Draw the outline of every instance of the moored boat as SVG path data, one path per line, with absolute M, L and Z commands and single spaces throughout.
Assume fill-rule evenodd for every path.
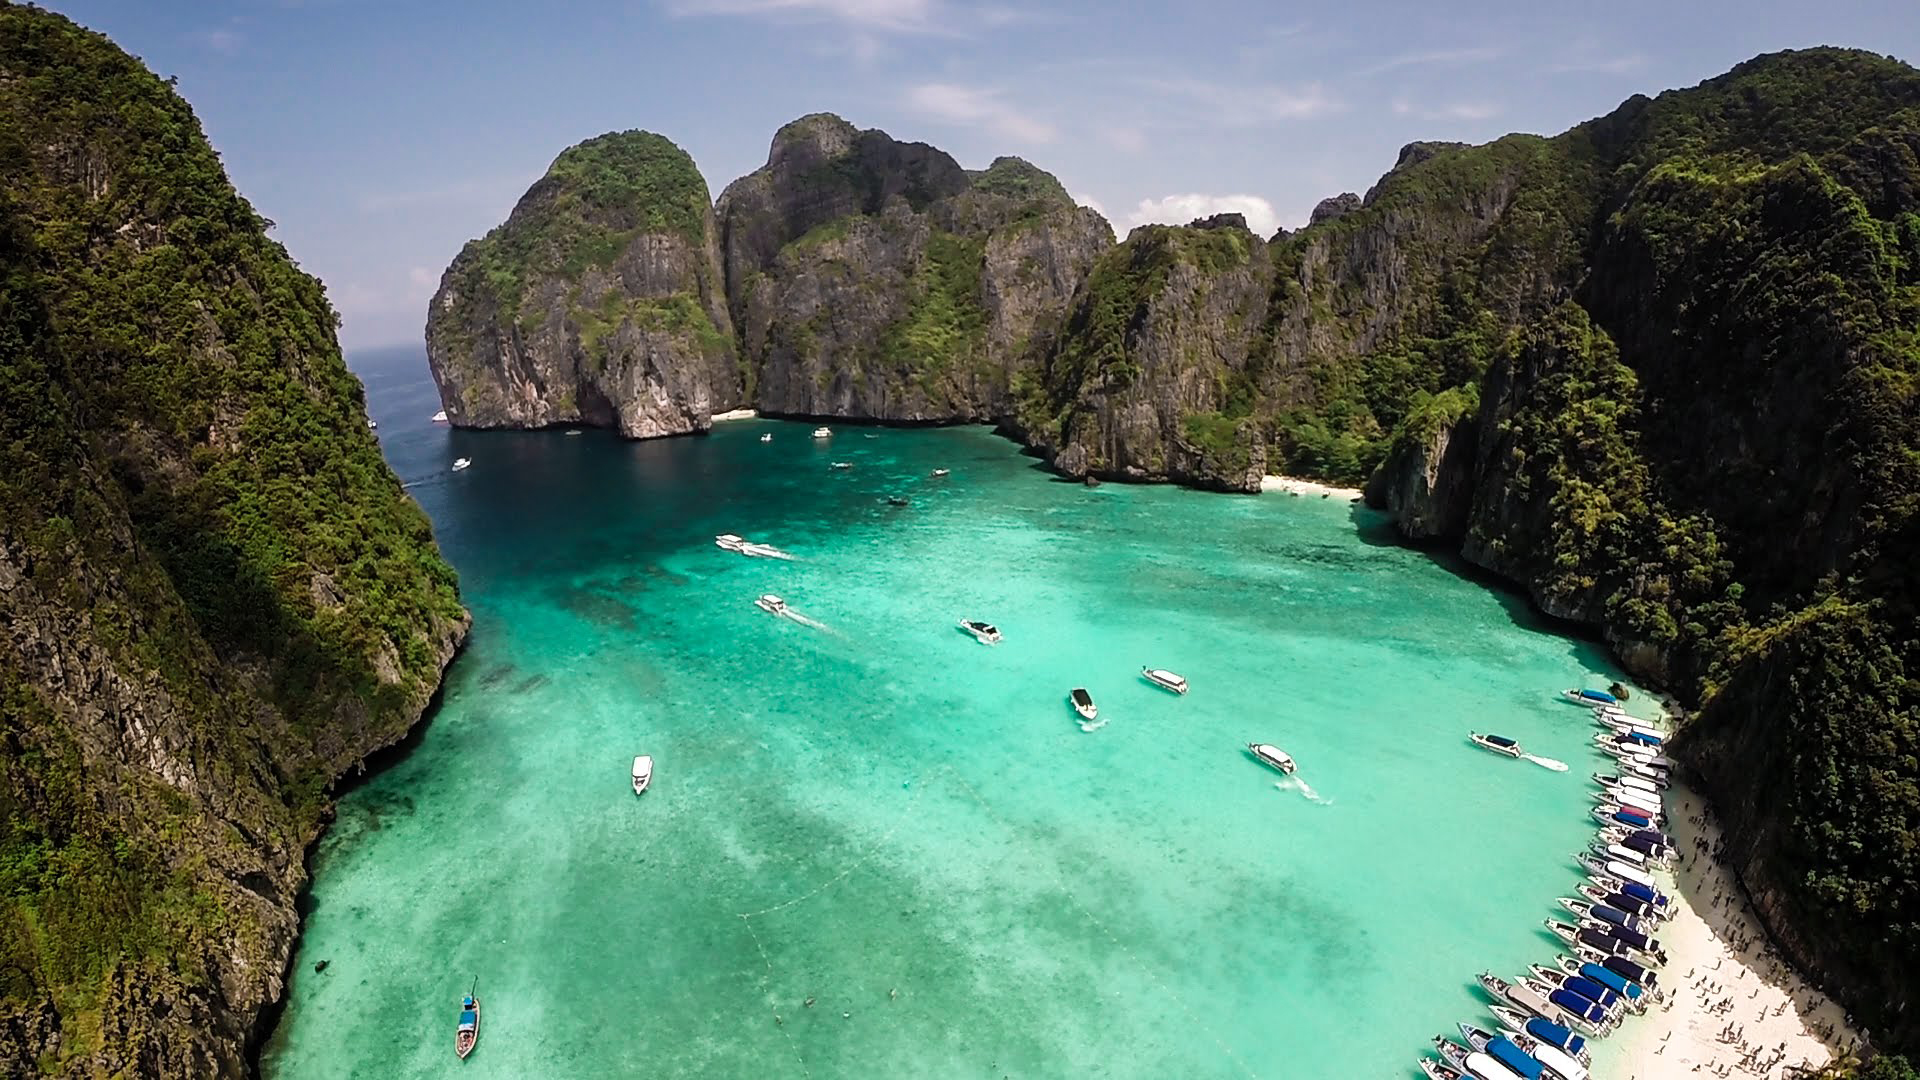
M 1569 1016 L 1573 1026 L 1590 1035 L 1603 1036 L 1611 1031 L 1612 1021 L 1605 1009 L 1598 1004 L 1562 988 L 1545 984 L 1536 979 L 1529 978 L 1521 980 L 1521 984 L 1545 998 Z
M 830 438 L 833 434 L 830 428 L 825 426 L 821 426 L 816 428 L 812 433 L 812 437 L 816 439 L 823 439 Z
M 1513 758 L 1519 758 L 1523 752 L 1517 741 L 1504 736 L 1492 734 L 1470 733 L 1470 741 L 1483 748 L 1496 753 Z
M 1286 752 L 1271 744 L 1249 743 L 1246 747 L 1258 760 L 1288 775 L 1293 774 L 1297 768 L 1295 761 Z
M 932 471 L 931 475 L 936 478 L 946 477 L 950 475 L 951 470 L 947 468 L 937 468 Z
M 1625 997 L 1608 987 L 1576 974 L 1570 974 L 1554 966 L 1536 963 L 1529 966 L 1533 977 L 1546 985 L 1565 989 L 1599 1005 L 1614 1019 L 1626 1010 L 1629 1003 Z
M 1556 964 L 1563 973 L 1570 976 L 1578 975 L 1613 990 L 1624 998 L 1629 1009 L 1640 1014 L 1653 999 L 1652 993 L 1637 983 L 1595 962 L 1563 955 L 1556 958 Z
M 481 1005 L 475 993 L 471 991 L 462 1000 L 456 1033 L 456 1054 L 458 1058 L 464 1060 L 471 1054 L 477 1044 Z
M 1619 705 L 1619 701 L 1616 696 L 1605 691 L 1577 688 L 1562 691 L 1564 695 L 1570 700 L 1580 704 L 1592 706 L 1597 705 Z
M 456 472 L 463 471 L 471 466 L 472 462 L 470 458 L 464 457 L 458 457 L 453 463 L 451 467 L 451 471 Z
M 1098 710 L 1089 692 L 1084 687 L 1076 687 L 1069 691 L 1068 700 L 1074 709 L 1083 720 L 1091 722 L 1098 718 Z
M 1629 773 L 1609 774 L 1594 772 L 1590 776 L 1594 782 L 1604 788 L 1611 787 L 1625 787 L 1644 791 L 1654 795 L 1661 794 L 1662 786 L 1656 781 L 1644 776 Z
M 443 410 L 436 412 L 431 418 L 431 422 L 436 423 L 448 423 L 448 418 L 447 413 Z
M 773 437 L 771 433 L 766 433 L 761 435 L 759 441 L 763 443 L 770 443 Z
M 1584 945 L 1576 946 L 1576 954 L 1584 961 L 1596 964 L 1628 979 L 1655 993 L 1659 992 L 1658 974 L 1646 965 L 1629 957 L 1608 953 L 1603 950 Z
M 958 625 L 963 631 L 968 633 L 981 643 L 991 645 L 1000 643 L 1002 639 L 1002 633 L 993 625 L 983 621 L 968 619 L 960 619 Z
M 1187 679 L 1168 670 L 1143 667 L 1141 673 L 1144 679 L 1177 694 L 1185 695 L 1189 689 Z
M 1431 1080 L 1471 1080 L 1462 1073 L 1441 1062 L 1431 1058 L 1421 1058 L 1418 1064 L 1424 1074 Z
M 636 795 L 643 794 L 649 786 L 653 772 L 653 760 L 650 755 L 642 755 L 634 757 L 631 776 L 633 790 Z
M 1463 1022 L 1457 1025 L 1462 1037 L 1474 1051 L 1484 1054 L 1524 1080 L 1538 1080 L 1546 1071 L 1545 1065 L 1502 1033 L 1489 1031 Z
M 1544 996 L 1523 985 L 1508 982 L 1495 976 L 1490 972 L 1480 972 L 1475 979 L 1483 989 L 1498 1002 L 1506 1002 L 1521 1012 L 1563 1027 L 1574 1024 L 1574 1018 Z

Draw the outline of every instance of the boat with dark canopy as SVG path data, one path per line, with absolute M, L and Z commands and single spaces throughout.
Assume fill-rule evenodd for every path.
M 480 1016 L 480 1003 L 475 993 L 471 990 L 463 999 L 456 1033 L 456 1054 L 458 1058 L 464 1060 L 471 1054 L 477 1044 Z

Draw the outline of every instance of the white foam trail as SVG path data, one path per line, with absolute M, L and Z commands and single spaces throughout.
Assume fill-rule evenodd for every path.
M 1569 770 L 1569 766 L 1564 762 L 1555 759 L 1539 757 L 1531 754 L 1522 754 L 1524 758 L 1542 767 L 1558 772 L 1565 772 Z
M 1279 790 L 1297 792 L 1310 801 L 1322 805 L 1331 805 L 1333 800 L 1322 796 L 1303 780 L 1296 776 L 1291 776 L 1275 783 L 1275 787 Z
M 786 618 L 806 626 L 829 633 L 836 633 L 828 626 L 789 608 L 782 613 Z
M 1092 733 L 1107 725 L 1109 719 L 1102 719 L 1095 721 L 1082 721 L 1079 726 L 1082 731 L 1086 733 Z

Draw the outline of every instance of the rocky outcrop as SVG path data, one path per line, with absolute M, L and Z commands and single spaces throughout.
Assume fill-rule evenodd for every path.
M 970 174 L 943 152 L 821 114 L 803 118 L 780 129 L 763 168 L 729 185 L 718 203 L 730 296 L 758 409 L 775 414 L 922 422 L 986 421 L 1004 416 L 1011 407 L 1013 385 L 1048 349 L 1074 290 L 1113 237 L 1103 218 L 1075 204 L 1052 176 L 1017 158 L 999 158 L 986 170 Z
M 1362 201 L 1359 195 L 1349 192 L 1321 200 L 1311 212 L 1310 223 L 1316 225 L 1335 221 L 1362 207 Z
M 1263 430 L 1247 409 L 1252 375 L 1247 366 L 1251 338 L 1263 321 L 1273 271 L 1265 242 L 1248 231 L 1238 214 L 1178 227 L 1144 226 L 1100 258 L 1076 302 L 1060 341 L 1017 408 L 1013 428 L 1065 475 L 1132 480 L 1167 480 L 1224 491 L 1257 492 L 1267 465 Z
M 519 202 L 503 225 L 465 247 L 446 272 L 428 311 L 427 355 L 451 423 L 469 427 L 535 427 L 578 423 L 612 428 L 631 438 L 644 438 L 708 430 L 713 413 L 740 405 L 744 390 L 723 284 L 717 228 L 704 180 L 684 151 L 656 134 L 634 131 L 599 136 L 566 150 Z
M 467 628 L 452 572 L 436 553 L 429 522 L 392 476 L 367 428 L 361 386 L 342 363 L 325 294 L 266 234 L 267 223 L 231 188 L 190 110 L 171 88 L 105 39 L 35 7 L 0 5 L 0 123 L 13 147 L 0 166 L 0 441 L 0 1075 L 243 1077 L 269 1008 L 281 997 L 305 880 L 304 853 L 328 816 L 331 783 L 417 723 Z

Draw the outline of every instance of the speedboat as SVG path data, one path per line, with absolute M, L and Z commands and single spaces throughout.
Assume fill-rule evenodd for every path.
M 950 475 L 950 469 L 944 468 L 937 468 L 932 471 L 931 476 L 937 478 L 945 477 Z
M 1612 990 L 1624 999 L 1629 1009 L 1636 1013 L 1643 1013 L 1646 1007 L 1653 999 L 1653 994 L 1637 983 L 1596 963 L 1562 955 L 1555 960 L 1563 974 L 1570 976 L 1579 976 Z
M 1617 990 L 1578 974 L 1563 971 L 1557 967 L 1537 963 L 1529 966 L 1533 976 L 1547 985 L 1565 988 L 1600 1005 L 1616 1018 L 1630 1006 L 1630 1001 Z
M 1443 1036 L 1435 1035 L 1432 1041 L 1433 1047 L 1450 1067 L 1463 1072 L 1467 1069 L 1467 1060 L 1470 1050 Z
M 1648 827 L 1652 822 L 1646 816 L 1637 814 L 1615 807 L 1604 807 L 1596 806 L 1590 814 L 1602 824 L 1616 824 L 1635 829 Z
M 431 418 L 431 422 L 436 423 L 448 423 L 448 416 L 445 410 L 435 412 Z
M 812 433 L 812 437 L 816 439 L 823 439 L 830 438 L 833 434 L 830 428 L 825 426 L 821 426 L 816 428 Z
M 1461 1021 L 1457 1026 L 1463 1039 L 1475 1050 L 1485 1054 L 1516 1074 L 1536 1080 L 1546 1072 L 1546 1064 L 1502 1033 L 1492 1032 Z
M 1602 788 L 1602 790 L 1594 796 L 1599 799 L 1609 799 L 1629 808 L 1638 807 L 1644 810 L 1650 818 L 1665 812 L 1659 796 L 1636 789 L 1621 787 Z
M 1621 844 L 1609 843 L 1604 846 L 1596 842 L 1591 848 L 1594 854 L 1612 860 L 1619 860 L 1630 865 L 1650 870 L 1655 860 L 1639 851 Z
M 1645 932 L 1646 927 L 1633 913 L 1604 903 L 1598 903 L 1582 898 L 1561 897 L 1557 902 L 1564 908 L 1573 914 L 1584 919 L 1590 919 Z
M 1295 761 L 1286 752 L 1271 744 L 1249 743 L 1247 749 L 1260 761 L 1288 775 L 1292 775 L 1297 769 Z
M 476 994 L 471 992 L 462 999 L 456 1034 L 456 1054 L 458 1058 L 464 1060 L 471 1054 L 477 1043 L 481 1006 Z
M 1462 1073 L 1442 1063 L 1431 1058 L 1422 1058 L 1419 1062 L 1419 1066 L 1424 1074 L 1431 1080 L 1472 1080 Z
M 754 601 L 755 605 L 762 610 L 775 615 L 787 615 L 788 608 L 786 603 L 781 597 L 771 594 L 763 594 Z
M 980 643 L 991 645 L 1000 643 L 1002 639 L 1002 633 L 993 625 L 982 621 L 967 619 L 961 619 L 958 624 L 962 630 L 969 633 Z
M 1516 741 L 1508 737 L 1490 734 L 1470 733 L 1470 740 L 1485 749 L 1516 759 L 1521 756 L 1522 750 Z
M 1654 829 L 1631 831 L 1621 836 L 1608 835 L 1609 830 L 1603 830 L 1603 834 L 1611 842 L 1641 853 L 1651 860 L 1670 867 L 1676 854 L 1671 846 L 1653 838 L 1657 836 L 1665 836 Z
M 745 542 L 742 537 L 734 534 L 720 534 L 715 537 L 715 545 L 723 550 L 735 553 L 742 553 Z
M 1564 1026 L 1574 1023 L 1574 1017 L 1548 1000 L 1547 996 L 1522 985 L 1509 983 L 1488 972 L 1481 972 L 1475 978 L 1483 989 L 1497 1001 L 1507 1002 L 1521 1012 L 1531 1014 L 1555 1024 Z
M 1070 691 L 1068 698 L 1075 711 L 1085 720 L 1090 722 L 1096 720 L 1098 715 L 1098 709 L 1086 688 L 1076 687 Z
M 1607 774 L 1595 772 L 1590 775 L 1592 780 L 1603 787 L 1626 787 L 1639 789 L 1655 795 L 1660 794 L 1661 788 L 1658 783 L 1645 777 L 1625 773 L 1617 774 Z
M 773 437 L 771 433 L 766 433 L 761 436 L 760 437 L 759 441 L 763 443 L 770 443 Z
M 1590 1059 L 1584 1038 L 1563 1025 L 1527 1011 L 1497 1004 L 1490 1007 L 1490 1011 L 1510 1035 L 1531 1039 L 1563 1053 L 1572 1058 L 1584 1068 L 1590 1067 Z
M 830 467 L 834 470 L 848 470 L 853 467 L 853 463 L 845 461 L 833 461 Z
M 1575 688 L 1564 690 L 1564 696 L 1576 703 L 1590 706 L 1603 705 L 1619 705 L 1619 699 L 1614 695 L 1605 691 L 1586 689 Z
M 1590 1072 L 1587 1066 L 1574 1055 L 1567 1053 L 1551 1043 L 1520 1033 L 1503 1031 L 1503 1033 L 1519 1050 L 1538 1061 L 1545 1067 L 1546 1073 L 1557 1080 L 1588 1080 Z
M 1650 902 L 1591 883 L 1581 883 L 1576 885 L 1575 891 L 1588 901 L 1609 906 L 1644 919 L 1665 919 L 1669 915 Z
M 451 471 L 456 472 L 462 471 L 470 467 L 472 463 L 471 459 L 466 457 L 459 457 L 452 464 Z
M 648 755 L 639 755 L 634 758 L 632 768 L 632 784 L 635 795 L 643 794 L 650 784 L 653 768 L 653 759 Z
M 370 417 L 367 421 L 367 426 L 369 430 L 376 430 L 378 426 L 377 422 Z
M 895 507 L 906 507 L 910 505 L 910 500 L 904 496 L 893 495 L 886 498 L 888 504 Z
M 1189 688 L 1187 680 L 1183 677 L 1170 671 L 1143 667 L 1141 673 L 1143 678 L 1152 683 L 1180 695 L 1185 695 Z
M 1584 961 L 1596 964 L 1607 970 L 1612 971 L 1653 992 L 1658 992 L 1658 974 L 1639 962 L 1630 958 L 1613 954 L 1583 944 L 1576 946 L 1575 952 Z
M 1612 1022 L 1605 1009 L 1596 1003 L 1561 987 L 1551 986 L 1536 979 L 1522 979 L 1520 983 L 1556 1006 L 1573 1021 L 1573 1026 L 1590 1035 L 1605 1035 L 1611 1030 Z

